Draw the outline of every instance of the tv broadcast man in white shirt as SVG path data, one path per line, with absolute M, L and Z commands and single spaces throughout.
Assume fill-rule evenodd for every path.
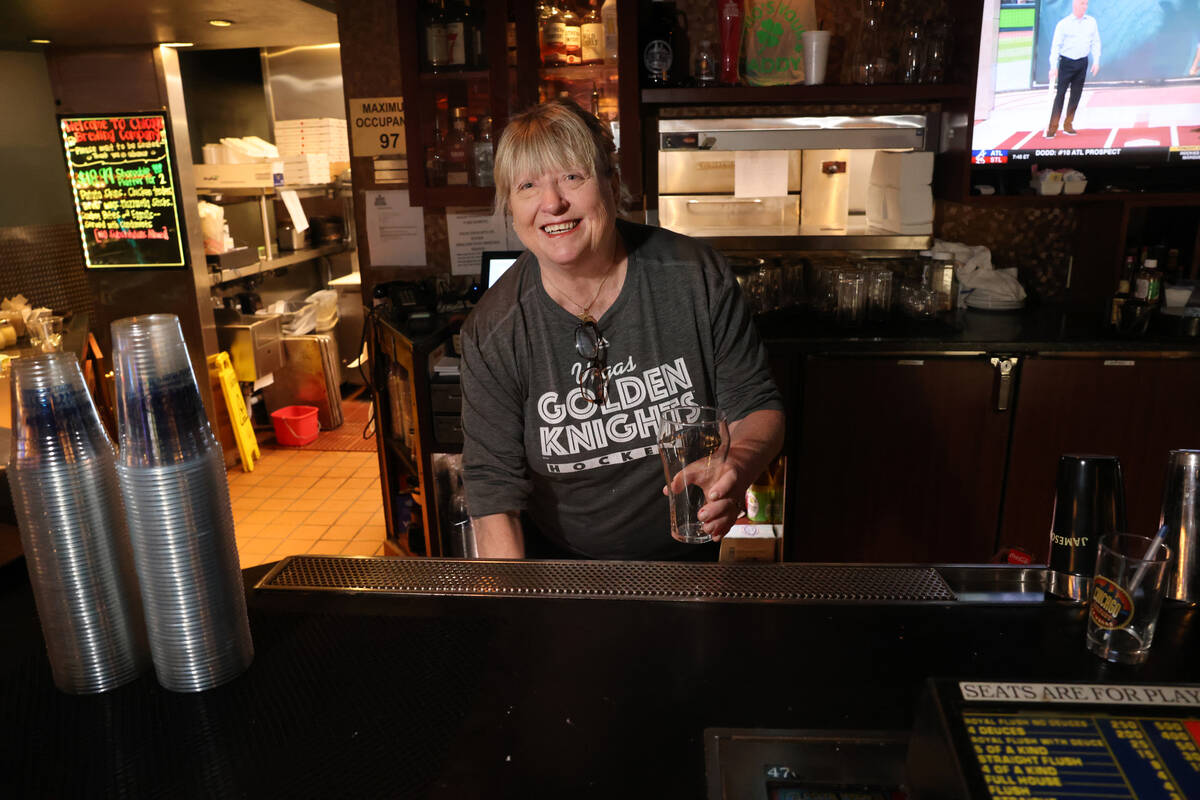
M 1075 135 L 1073 120 L 1082 93 L 1090 54 L 1091 60 L 1091 72 L 1094 77 L 1100 68 L 1101 40 L 1096 20 L 1086 13 L 1089 0 L 1073 0 L 1072 13 L 1059 21 L 1054 30 L 1049 62 L 1049 77 L 1052 82 L 1057 78 L 1055 97 L 1045 138 L 1053 138 L 1057 132 L 1065 94 L 1070 88 L 1070 97 L 1062 130 L 1064 134 Z

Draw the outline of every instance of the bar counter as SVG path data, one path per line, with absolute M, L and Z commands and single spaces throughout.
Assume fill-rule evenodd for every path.
M 224 687 L 193 695 L 165 692 L 150 674 L 102 696 L 69 696 L 54 689 L 23 562 L 0 571 L 0 797 L 156 797 L 220 796 L 367 797 L 620 796 L 697 798 L 705 796 L 704 730 L 708 727 L 908 731 L 926 677 L 1180 683 L 1200 678 L 1200 628 L 1195 607 L 1166 607 L 1149 661 L 1136 669 L 1105 664 L 1084 649 L 1084 608 L 1042 599 L 1040 570 L 1010 567 L 927 568 L 797 565 L 693 565 L 578 562 L 480 562 L 307 557 L 307 564 L 347 586 L 254 588 L 269 566 L 245 571 L 256 659 L 247 672 Z M 942 578 L 954 595 L 933 601 L 898 600 L 878 588 L 905 571 Z M 361 576 L 382 567 L 423 571 L 437 586 L 399 585 L 377 592 Z M 830 589 L 785 600 L 770 588 L 792 574 Z M 541 577 L 522 584 L 518 576 L 531 568 Z M 589 582 L 607 596 L 588 595 Z

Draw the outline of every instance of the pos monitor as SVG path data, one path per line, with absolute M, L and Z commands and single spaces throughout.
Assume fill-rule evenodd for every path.
M 481 269 L 480 284 L 485 291 L 493 285 L 505 271 L 507 271 L 524 251 L 514 251 L 484 251 L 481 256 Z

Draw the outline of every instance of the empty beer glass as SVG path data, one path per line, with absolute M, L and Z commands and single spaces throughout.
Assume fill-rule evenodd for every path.
M 697 516 L 699 509 L 705 504 L 707 492 L 722 472 L 730 441 L 728 424 L 724 412 L 714 407 L 700 406 L 681 406 L 661 412 L 658 444 L 669 493 L 671 536 L 677 540 L 686 543 L 701 543 L 710 541 L 712 537 L 703 528 Z

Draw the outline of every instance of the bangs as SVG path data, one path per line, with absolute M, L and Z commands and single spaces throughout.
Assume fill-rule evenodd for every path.
M 593 135 L 581 120 L 568 112 L 557 116 L 540 116 L 514 122 L 505 127 L 496 150 L 494 178 L 496 188 L 495 203 L 498 211 L 507 211 L 509 195 L 516 180 L 567 170 L 585 170 L 590 177 L 596 177 L 597 167 L 601 160 Z

